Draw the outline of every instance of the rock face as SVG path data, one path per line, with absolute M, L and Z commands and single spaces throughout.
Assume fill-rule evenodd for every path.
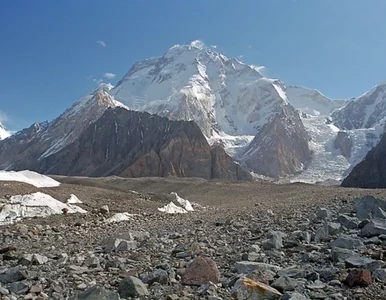
M 297 112 L 292 106 L 287 106 L 283 108 L 282 113 L 275 116 L 270 123 L 266 124 L 257 134 L 244 153 L 242 159 L 249 168 L 260 174 L 275 178 L 283 176 L 287 174 L 293 174 L 304 169 L 311 160 L 311 153 L 308 144 L 309 137 Z
M 126 109 L 117 107 L 106 110 L 102 116 L 88 127 L 72 142 L 54 153 L 43 157 L 42 154 L 48 152 L 43 140 L 44 134 L 32 140 L 34 152 L 29 152 L 30 147 L 24 151 L 20 151 L 20 157 L 24 157 L 24 161 L 17 161 L 13 164 L 15 169 L 29 169 L 44 173 L 66 175 L 106 176 L 115 175 L 126 177 L 161 176 L 198 177 L 208 179 L 214 178 L 239 179 L 251 179 L 250 174 L 231 160 L 229 156 L 218 149 L 212 150 L 199 128 L 194 122 L 178 121 L 169 121 L 168 119 L 146 113 L 130 111 Z M 9 152 L 3 150 L 2 155 L 12 156 Z
M 340 150 L 342 155 L 347 158 L 350 158 L 353 145 L 353 143 L 351 137 L 346 133 L 348 132 L 340 131 L 339 131 L 336 138 L 334 142 L 334 148 Z
M 356 165 L 346 178 L 343 180 L 342 185 L 344 187 L 377 188 L 386 188 L 386 135 L 383 135 L 381 139 L 377 145 L 367 154 L 363 161 Z

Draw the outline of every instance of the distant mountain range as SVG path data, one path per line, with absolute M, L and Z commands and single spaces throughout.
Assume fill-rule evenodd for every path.
M 173 46 L 162 56 L 139 62 L 133 65 L 125 76 L 114 87 L 104 83 L 80 99 L 60 116 L 51 122 L 35 124 L 0 142 L 0 169 L 28 169 L 52 174 L 97 176 L 114 175 L 135 177 L 142 176 L 193 176 L 206 178 L 253 179 L 249 172 L 256 177 L 285 178 L 295 181 L 321 181 L 329 179 L 342 179 L 367 153 L 378 141 L 383 131 L 386 114 L 386 84 L 381 84 L 360 97 L 351 101 L 332 100 L 315 90 L 286 84 L 279 80 L 264 77 L 257 68 L 219 53 L 195 41 L 190 44 Z

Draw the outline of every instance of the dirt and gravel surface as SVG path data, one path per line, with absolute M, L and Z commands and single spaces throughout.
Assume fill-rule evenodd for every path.
M 84 203 L 78 205 L 87 210 L 88 214 L 65 214 L 42 218 L 26 219 L 14 225 L 0 226 L 0 299 L 106 299 L 123 299 L 236 299 L 261 299 L 257 294 L 260 289 L 246 288 L 242 278 L 246 276 L 258 283 L 264 283 L 276 289 L 268 299 L 342 299 L 386 299 L 385 286 L 386 274 L 383 253 L 386 253 L 386 244 L 383 233 L 367 237 L 361 235 L 361 230 L 367 223 L 353 213 L 354 200 L 369 194 L 386 200 L 386 190 L 347 189 L 297 183 L 288 184 L 212 181 L 197 179 L 152 178 L 126 179 L 115 177 L 103 178 L 55 177 L 62 184 L 57 187 L 39 189 L 26 184 L 13 182 L 0 182 L 0 198 L 7 199 L 12 195 L 39 192 L 46 193 L 63 202 L 73 193 Z M 191 201 L 196 209 L 193 213 L 169 215 L 159 212 L 158 208 L 172 201 L 171 191 Z M 134 214 L 129 221 L 107 224 L 107 218 L 119 212 Z M 346 280 L 349 273 L 358 270 L 370 270 L 371 281 L 364 275 L 352 284 Z M 346 240 L 334 248 L 330 243 L 340 238 Z M 110 212 L 101 211 L 101 207 L 107 204 Z M 348 226 L 342 218 L 347 217 L 352 221 Z M 215 264 L 200 261 L 203 257 Z M 355 263 L 347 263 L 354 256 Z

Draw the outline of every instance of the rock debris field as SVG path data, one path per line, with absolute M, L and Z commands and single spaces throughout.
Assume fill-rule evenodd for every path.
M 57 187 L 39 188 L 20 182 L 0 182 L 0 204 L 3 209 L 13 196 L 40 193 L 46 194 L 70 207 L 77 206 L 88 213 L 71 213 L 64 207 L 61 213 L 40 217 L 14 219 L 14 223 L 0 226 L 0 299 L 86 299 L 90 300 L 115 299 L 206 299 L 210 300 L 231 299 L 241 300 L 266 299 L 386 299 L 386 201 L 386 190 L 347 189 L 295 183 L 281 185 L 266 183 L 209 181 L 197 179 L 167 179 L 145 178 L 141 179 L 54 177 L 63 184 Z M 188 209 L 180 213 L 166 213 L 164 208 L 172 202 L 177 206 L 176 197 Z

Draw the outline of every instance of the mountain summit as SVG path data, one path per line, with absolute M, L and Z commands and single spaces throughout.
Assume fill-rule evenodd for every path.
M 0 140 L 2 140 L 10 136 L 10 134 L 0 122 Z

